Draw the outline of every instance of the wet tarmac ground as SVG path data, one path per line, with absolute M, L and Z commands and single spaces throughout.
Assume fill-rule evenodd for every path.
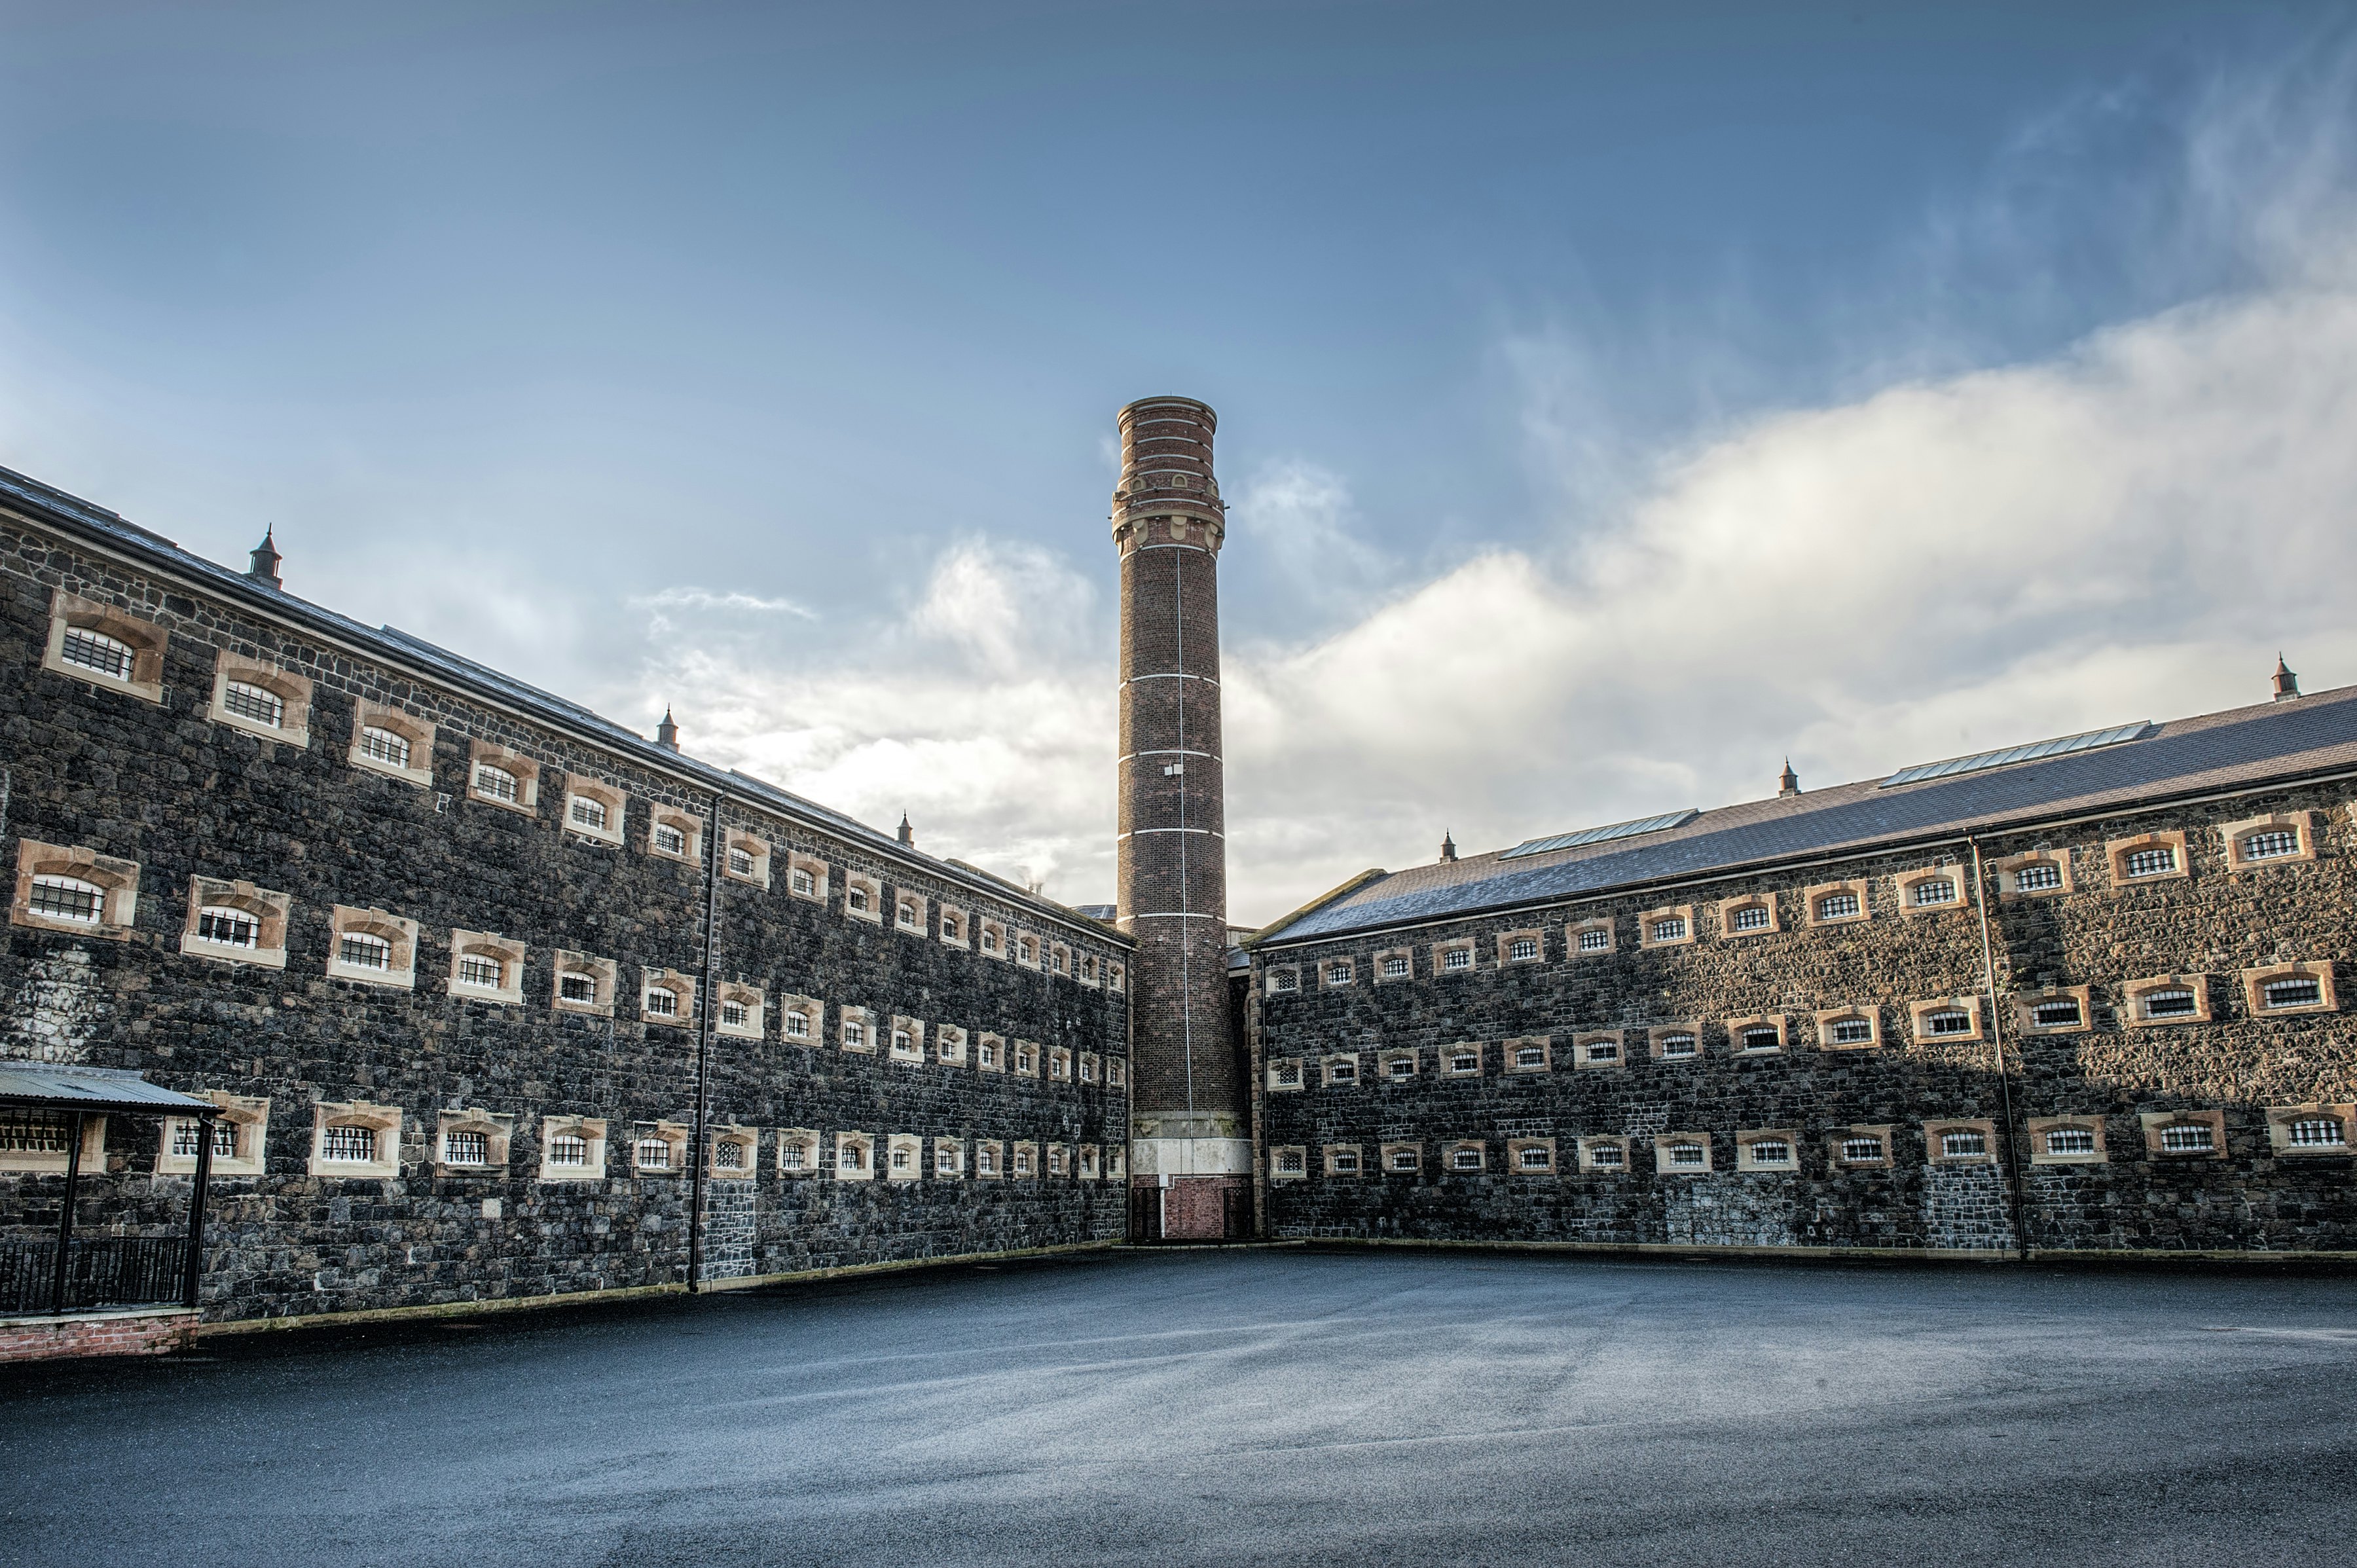
M 185 1359 L 0 1372 L 0 1564 L 433 1565 L 436 1568 L 996 1563 L 1838 1564 L 2346 1563 L 2357 1559 L 2357 1279 L 1637 1262 L 1523 1256 L 1253 1251 L 1125 1253 L 392 1328 L 214 1338 Z

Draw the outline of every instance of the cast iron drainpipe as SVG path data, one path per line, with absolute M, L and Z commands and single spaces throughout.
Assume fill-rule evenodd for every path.
M 691 1144 L 691 1207 L 687 1291 L 699 1293 L 703 1261 L 703 1201 L 705 1183 L 706 1137 L 709 1102 L 708 1070 L 715 1004 L 713 996 L 717 910 L 716 855 L 724 829 L 720 821 L 726 792 L 716 790 L 705 836 L 704 865 L 706 905 L 703 940 L 703 960 L 697 1000 L 699 1010 L 693 1133 Z
M 51 1315 L 63 1314 L 69 1273 L 70 1247 L 72 1233 L 86 1113 L 77 1109 L 73 1115 L 63 1197 L 58 1230 L 57 1251 L 52 1281 Z
M 1966 835 L 1972 850 L 1975 911 L 1979 918 L 1986 985 L 1990 1003 L 1990 1032 L 1995 1052 L 2004 1123 L 2005 1165 L 2019 1262 L 2029 1262 L 2030 1248 L 2026 1222 L 2025 1199 L 2010 1093 L 2010 1071 L 2006 1059 L 1999 996 L 1996 988 L 1989 917 L 1985 897 L 1985 877 L 1981 850 L 1976 838 Z

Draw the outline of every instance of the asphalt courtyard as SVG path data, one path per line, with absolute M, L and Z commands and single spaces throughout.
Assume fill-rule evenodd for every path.
M 215 1339 L 187 1359 L 13 1371 L 0 1378 L 0 1561 L 8 1564 L 635 1565 L 1019 1563 L 2348 1563 L 2357 1537 L 2357 1279 L 1624 1262 L 1533 1256 L 1254 1252 L 1121 1253 L 433 1326 Z

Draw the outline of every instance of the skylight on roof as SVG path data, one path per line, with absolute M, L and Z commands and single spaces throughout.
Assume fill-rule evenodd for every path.
M 1500 860 L 1510 859 L 1659 832 L 1680 826 L 1698 815 L 1696 809 L 1687 809 L 1660 815 L 1588 829 L 1570 833 L 1528 841 L 1501 854 Z
M 1884 788 L 1943 778 L 2094 749 L 2144 737 L 2153 727 L 2147 720 L 2132 724 L 1903 768 L 1881 781 Z

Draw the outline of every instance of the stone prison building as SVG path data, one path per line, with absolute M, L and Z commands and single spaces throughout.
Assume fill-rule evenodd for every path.
M 1068 908 L 990 874 L 682 751 L 668 715 L 653 740 L 409 635 L 364 626 L 286 592 L 269 538 L 240 573 L 40 482 L 0 469 L 0 827 L 14 851 L 0 1052 L 1 1357 L 172 1344 L 205 1329 L 746 1283 L 832 1271 L 1137 1241 L 1305 1239 L 2018 1260 L 2035 1256 L 2357 1256 L 2352 1162 L 2357 1053 L 2341 1004 L 2357 831 L 2357 688 L 2304 695 L 2279 664 L 2273 699 L 2243 710 L 2028 744 L 1825 789 L 1656 815 L 1355 879 L 1257 932 L 1227 924 L 1216 568 L 1225 530 L 1208 405 L 1160 397 L 1125 407 L 1111 528 L 1121 575 L 1116 904 Z

